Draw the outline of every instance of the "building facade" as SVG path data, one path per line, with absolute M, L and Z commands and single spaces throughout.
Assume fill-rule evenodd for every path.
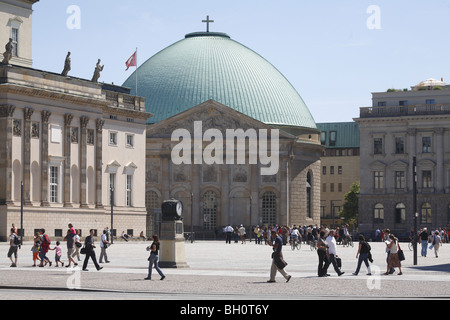
M 450 215 L 450 87 L 441 81 L 429 79 L 409 89 L 399 90 L 391 89 L 387 92 L 373 93 L 373 106 L 361 109 L 359 118 L 354 120 L 360 125 L 361 155 L 361 191 L 359 203 L 359 211 L 360 230 L 372 231 L 378 228 L 388 228 L 401 232 L 409 232 L 414 224 L 413 181 L 413 158 L 417 158 L 417 221 L 419 226 L 432 228 L 447 227 Z
M 341 224 L 339 213 L 342 209 L 344 202 L 345 195 L 350 191 L 352 185 L 360 180 L 359 133 L 359 125 L 354 122 L 344 122 L 340 123 L 318 123 L 316 127 L 321 131 L 320 136 L 321 142 L 326 148 L 321 158 L 321 224 L 331 227 L 337 226 Z
M 145 112 L 145 100 L 127 94 L 125 88 L 104 85 L 85 80 L 12 65 L 0 65 L 0 158 L 0 239 L 5 240 L 12 222 L 20 229 L 20 211 L 22 200 L 24 207 L 24 236 L 31 239 L 35 230 L 44 227 L 50 236 L 62 236 L 69 222 L 86 233 L 90 228 L 101 230 L 110 225 L 111 189 L 114 194 L 114 229 L 133 230 L 137 233 L 144 230 L 146 215 L 144 196 L 145 177 L 145 121 L 150 115 Z

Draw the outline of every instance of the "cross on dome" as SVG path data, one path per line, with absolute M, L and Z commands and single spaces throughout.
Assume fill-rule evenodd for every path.
M 214 20 L 210 20 L 209 17 L 209 15 L 208 15 L 206 20 L 202 20 L 202 22 L 207 24 L 207 32 L 209 32 L 209 25 L 210 23 L 214 23 Z

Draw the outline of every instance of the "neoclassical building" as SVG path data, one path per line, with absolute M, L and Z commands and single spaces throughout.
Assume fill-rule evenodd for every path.
M 101 232 L 106 226 L 111 227 L 111 198 L 113 198 L 113 208 L 114 230 L 137 234 L 145 229 L 146 219 L 145 196 L 145 153 L 146 121 L 151 115 L 145 111 L 145 99 L 130 95 L 129 89 L 117 86 L 103 84 L 83 79 L 30 68 L 31 48 L 31 6 L 35 1 L 12 1 L 0 2 L 0 39 L 6 39 L 16 32 L 20 33 L 19 39 L 29 39 L 30 43 L 20 41 L 16 43 L 12 59 L 6 64 L 0 63 L 0 160 L 0 241 L 6 241 L 12 223 L 21 228 L 21 207 L 23 203 L 23 229 L 26 240 L 32 238 L 36 230 L 43 227 L 51 237 L 61 237 L 65 235 L 67 224 L 71 223 L 86 236 L 91 228 Z M 14 30 L 20 20 L 22 25 Z M 3 25 L 11 26 L 3 29 Z
M 361 192 L 359 200 L 359 216 L 360 230 L 372 231 L 378 228 L 389 228 L 399 232 L 409 232 L 414 224 L 413 181 L 413 158 L 416 157 L 417 187 L 417 202 L 418 226 L 431 228 L 448 227 L 450 219 L 450 87 L 440 80 L 428 79 L 409 89 L 395 90 L 391 89 L 386 92 L 373 93 L 373 103 L 371 107 L 361 108 L 359 118 L 354 120 L 360 125 L 360 148 Z
M 320 157 L 323 151 L 315 122 L 302 98 L 283 75 L 272 65 L 258 54 L 234 40 L 228 34 L 216 32 L 195 32 L 156 54 L 138 68 L 138 93 L 146 98 L 146 110 L 155 115 L 147 121 L 147 149 L 146 198 L 149 215 L 149 231 L 154 221 L 158 222 L 161 202 L 172 197 L 184 202 L 184 218 L 186 230 L 211 235 L 229 224 L 247 226 L 281 224 L 307 225 L 320 223 Z M 267 162 L 260 160 L 261 132 L 267 132 L 270 137 L 274 137 L 274 130 L 278 130 L 279 152 L 273 173 L 269 175 L 264 174 Z M 244 133 L 244 139 L 232 139 L 234 146 L 227 150 L 226 134 L 232 132 Z M 135 92 L 136 72 L 123 85 Z M 179 145 L 192 136 L 192 146 L 184 148 L 181 153 Z M 205 153 L 214 157 L 214 161 L 204 161 Z M 183 139 L 175 135 L 178 129 L 186 134 Z M 244 152 L 241 162 L 234 158 L 239 152 Z M 233 154 L 233 162 L 228 158 L 230 150 Z M 180 155 L 185 161 L 177 161 Z

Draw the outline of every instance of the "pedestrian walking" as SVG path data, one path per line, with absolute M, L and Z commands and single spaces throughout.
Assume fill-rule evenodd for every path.
M 421 252 L 421 256 L 425 257 L 427 256 L 427 252 L 428 240 L 429 235 L 427 231 L 427 228 L 424 228 L 420 234 L 419 235 L 419 236 L 421 240 L 421 246 L 422 244 Z
M 274 241 L 269 243 L 272 247 L 273 250 L 272 255 L 272 262 L 270 274 L 270 279 L 266 282 L 273 283 L 277 281 L 275 279 L 277 271 L 281 273 L 286 280 L 286 282 L 289 282 L 291 278 L 291 275 L 288 275 L 284 269 L 287 264 L 283 258 L 282 250 L 283 242 L 281 236 L 276 234 L 278 233 L 274 229 L 271 233 L 271 237 Z
M 398 254 L 399 247 L 398 240 L 393 234 L 389 234 L 390 241 L 388 245 L 389 251 L 390 251 L 388 259 L 387 271 L 386 271 L 385 275 L 389 275 L 391 273 L 389 272 L 391 268 L 399 268 L 399 272 L 398 275 L 402 275 L 401 263 Z
M 330 264 L 330 261 L 327 254 L 328 245 L 325 239 L 326 233 L 325 231 L 321 231 L 319 235 L 319 237 L 317 245 L 317 252 L 319 260 L 318 269 L 318 277 L 325 277 L 330 275 L 327 272 L 328 268 Z
M 442 240 L 440 234 L 439 236 L 439 231 L 436 231 L 434 236 L 433 241 L 432 243 L 434 247 L 435 257 L 438 258 L 439 251 L 441 243 Z
M 100 244 L 101 252 L 99 260 L 99 263 L 103 263 L 103 257 L 105 261 L 105 263 L 110 263 L 110 260 L 109 262 L 108 257 L 106 251 L 110 243 L 107 239 L 107 230 L 104 230 L 100 240 Z
M 96 248 L 94 242 L 94 230 L 92 229 L 90 230 L 90 234 L 87 238 L 86 236 L 84 247 L 85 251 L 85 259 L 84 261 L 82 270 L 84 271 L 88 271 L 87 267 L 89 259 L 90 258 L 93 262 L 97 270 L 100 271 L 104 267 L 100 267 L 97 261 L 95 251 L 94 249 Z
M 52 263 L 47 256 L 48 251 L 51 243 L 51 241 L 49 237 L 45 232 L 46 232 L 44 228 L 40 228 L 40 236 L 41 240 L 39 256 L 41 261 L 39 267 L 43 267 L 48 264 L 50 265 L 51 267 Z
M 153 242 L 151 246 L 147 247 L 147 251 L 150 251 L 150 255 L 148 259 L 149 263 L 148 272 L 148 276 L 144 279 L 147 280 L 151 280 L 153 265 L 159 274 L 161 276 L 160 280 L 164 280 L 165 276 L 161 269 L 160 270 L 158 262 L 159 258 L 159 254 L 160 244 L 158 235 L 154 235 L 152 236 Z
M 60 262 L 64 267 L 64 262 L 61 261 L 62 251 L 62 247 L 61 249 L 60 242 L 58 241 L 56 241 L 56 246 L 53 248 L 49 248 L 49 250 L 54 250 L 55 252 L 55 263 L 56 263 L 55 267 L 58 267 Z
M 233 228 L 230 224 L 223 230 L 225 230 L 226 236 L 226 243 L 232 244 L 231 243 L 231 241 L 233 233 Z
M 327 251 L 329 259 L 334 268 L 335 272 L 340 276 L 344 274 L 346 272 L 342 272 L 339 267 L 336 259 L 337 255 L 337 247 L 335 237 L 335 231 L 330 229 L 328 237 L 327 236 L 326 240 L 328 247 Z
M 36 267 L 37 266 L 36 262 L 41 260 L 40 259 L 39 256 L 41 239 L 39 233 L 36 233 L 33 241 L 33 245 L 31 249 L 31 250 L 33 254 L 33 259 L 34 265 L 33 263 L 32 267 Z
M 82 247 L 82 243 L 80 237 L 80 230 L 78 229 L 77 228 L 76 233 L 74 236 L 74 240 L 75 248 L 74 246 L 75 251 L 73 252 L 72 257 L 73 259 L 76 255 L 78 261 L 81 261 L 80 254 L 80 248 Z
M 371 268 L 369 262 L 369 256 L 371 249 L 370 245 L 366 242 L 364 237 L 363 235 L 359 235 L 359 244 L 358 251 L 356 255 L 356 259 L 358 259 L 358 262 L 356 270 L 353 274 L 354 275 L 358 275 L 359 272 L 362 264 L 362 262 L 364 262 L 366 266 L 368 271 L 367 275 L 371 275 Z
M 17 267 L 18 257 L 18 250 L 20 242 L 20 238 L 18 236 L 15 232 L 14 228 L 10 228 L 10 247 L 7 256 L 11 261 L 11 263 L 10 267 Z M 14 259 L 13 261 L 13 257 L 14 255 Z
M 66 241 L 67 245 L 67 255 L 69 262 L 67 266 L 65 267 L 71 267 L 72 263 L 76 266 L 78 265 L 73 258 L 73 256 L 75 252 L 75 242 L 76 230 L 75 233 L 69 228 L 67 231 L 66 238 L 65 236 L 64 241 Z
M 241 240 L 241 244 L 245 244 L 246 243 L 246 239 L 245 238 L 246 232 L 245 227 L 241 224 L 238 230 L 238 233 Z

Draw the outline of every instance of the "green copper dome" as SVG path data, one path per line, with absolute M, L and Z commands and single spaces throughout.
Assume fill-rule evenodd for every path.
M 264 123 L 271 125 L 316 129 L 315 121 L 303 100 L 285 77 L 272 65 L 258 54 L 241 44 L 233 40 L 226 33 L 208 32 L 197 32 L 186 35 L 185 39 L 177 42 L 156 54 L 138 68 L 138 95 L 146 98 L 146 111 L 155 115 L 147 123 L 156 123 L 187 110 L 208 100 L 212 99 Z M 132 94 L 135 94 L 136 79 L 134 73 L 125 82 L 123 86 L 131 88 Z

